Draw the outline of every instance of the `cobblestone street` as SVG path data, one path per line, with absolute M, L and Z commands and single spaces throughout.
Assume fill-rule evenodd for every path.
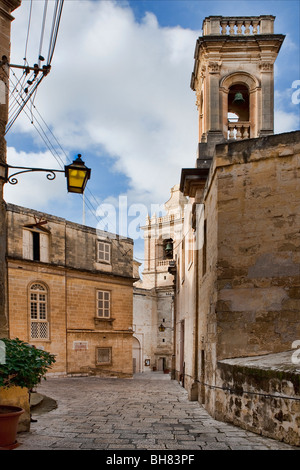
M 158 450 L 180 451 L 215 450 L 290 450 L 295 449 L 286 444 L 254 434 L 231 425 L 213 420 L 198 403 L 188 401 L 187 392 L 179 384 L 163 374 L 136 374 L 133 379 L 103 379 L 95 377 L 52 378 L 42 382 L 37 392 L 53 399 L 57 402 L 57 408 L 48 411 L 36 409 L 32 417 L 38 421 L 31 423 L 31 432 L 17 434 L 20 445 L 16 450 Z

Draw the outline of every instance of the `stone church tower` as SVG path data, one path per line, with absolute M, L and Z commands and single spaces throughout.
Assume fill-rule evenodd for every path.
M 253 17 L 209 17 L 204 19 L 202 36 L 197 39 L 191 89 L 196 92 L 199 115 L 199 139 L 197 160 L 194 168 L 182 168 L 180 190 L 192 205 L 191 225 L 196 237 L 192 258 L 193 264 L 186 263 L 184 273 L 181 264 L 176 264 L 176 276 L 186 280 L 176 290 L 176 345 L 175 377 L 186 388 L 190 400 L 198 400 L 215 419 L 233 423 L 245 429 L 295 445 L 300 445 L 299 410 L 295 404 L 299 399 L 299 364 L 292 361 L 292 350 L 300 337 L 299 310 L 300 301 L 299 202 L 300 195 L 299 176 L 300 130 L 274 135 L 274 81 L 273 66 L 284 39 L 282 34 L 273 34 L 274 16 Z M 174 253 L 177 260 L 182 254 L 179 247 Z M 280 400 L 273 400 L 274 394 L 280 396 Z
M 196 93 L 197 99 L 196 103 L 199 111 L 199 145 L 197 166 L 201 168 L 209 165 L 216 144 L 229 139 L 241 139 L 254 138 L 273 134 L 274 106 L 273 107 L 274 79 L 273 66 L 285 36 L 274 32 L 274 24 L 275 16 L 264 15 L 249 17 L 231 17 L 211 16 L 204 19 L 203 26 L 203 36 L 199 37 L 196 44 L 194 68 L 191 80 L 191 87 Z
M 174 361 L 175 357 L 174 344 L 175 325 L 174 298 L 176 287 L 174 283 L 175 251 L 182 243 L 183 231 L 183 223 L 188 201 L 181 193 L 178 184 L 171 188 L 171 197 L 164 205 L 165 215 L 161 216 L 154 214 L 147 218 L 145 226 L 141 227 L 144 232 L 144 266 L 142 279 L 135 284 L 133 310 L 134 335 L 133 354 L 133 361 L 138 365 L 134 368 L 136 372 L 148 372 L 152 370 L 167 371 L 174 375 Z

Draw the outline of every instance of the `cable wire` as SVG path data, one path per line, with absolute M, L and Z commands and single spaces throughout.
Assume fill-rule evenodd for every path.
M 32 12 L 33 0 L 31 0 L 30 4 L 29 17 L 27 30 L 27 34 L 25 44 L 24 58 L 24 62 L 27 62 L 27 50 L 29 38 L 30 29 L 31 25 Z
M 42 49 L 44 37 L 46 20 L 47 15 L 48 1 L 49 0 L 45 0 L 44 7 L 44 11 L 43 16 L 41 33 L 39 50 L 38 59 L 39 67 L 40 65 L 40 58 L 42 54 Z
M 61 19 L 63 6 L 64 4 L 64 0 L 59 0 L 59 7 L 57 2 L 53 17 L 52 29 L 51 34 L 49 48 L 47 63 L 49 65 L 51 64 L 56 44 L 57 40 L 59 27 Z
M 64 162 L 58 153 L 55 147 L 51 142 L 51 141 L 44 130 L 38 119 L 35 116 L 35 120 L 31 120 L 31 123 L 34 127 L 43 141 L 58 163 L 62 169 L 64 165 Z M 96 214 L 97 210 L 94 205 L 89 199 L 84 199 L 88 209 L 95 218 L 99 223 L 99 219 Z M 118 241 L 111 237 L 112 242 L 115 242 L 116 246 L 124 258 L 131 249 L 130 247 L 126 252 L 123 248 L 118 242 Z M 40 113 L 38 112 L 40 117 L 46 126 L 46 127 L 53 137 L 54 137 L 53 133 L 45 122 Z M 93 196 L 96 203 L 98 203 L 96 197 L 92 194 L 90 190 L 87 191 Z M 30 117 L 24 108 L 24 113 L 30 120 Z M 68 160 L 69 158 L 64 150 L 63 151 Z M 34 106 L 34 110 L 37 111 L 35 104 Z M 14 95 L 13 97 L 16 101 L 17 98 Z M 24 106 L 28 106 L 27 102 Z M 58 143 L 58 141 L 55 137 L 56 142 Z M 61 145 L 58 146 L 62 149 Z M 105 229 L 104 232 L 109 233 L 105 231 Z

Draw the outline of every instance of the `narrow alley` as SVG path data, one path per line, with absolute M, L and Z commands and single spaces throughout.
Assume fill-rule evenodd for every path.
M 18 434 L 19 447 L 14 450 L 120 450 L 186 451 L 211 450 L 294 450 L 291 446 L 241 429 L 237 427 L 212 419 L 199 403 L 189 401 L 186 390 L 164 373 L 152 373 L 148 374 L 136 374 L 133 379 L 122 379 L 90 377 L 49 378 L 37 388 L 38 394 L 51 398 L 50 403 L 55 403 L 50 410 L 46 410 L 40 405 L 33 409 L 33 418 L 36 422 L 31 423 L 31 432 Z

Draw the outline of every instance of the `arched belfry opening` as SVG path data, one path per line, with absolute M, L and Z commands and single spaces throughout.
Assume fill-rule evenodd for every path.
M 228 120 L 228 128 L 227 139 L 244 139 L 250 137 L 250 107 L 249 90 L 247 86 L 243 84 L 236 84 L 229 87 L 228 98 L 228 104 L 227 108 L 228 112 L 227 116 Z
M 240 121 L 249 121 L 249 93 L 248 88 L 244 85 L 240 84 L 236 84 L 231 86 L 229 90 L 228 97 L 228 112 L 233 113 L 237 115 Z
M 219 89 L 221 100 L 220 118 L 222 122 L 222 129 L 223 137 L 227 140 L 238 140 L 251 138 L 259 136 L 259 128 L 261 124 L 260 108 L 261 94 L 261 83 L 259 79 L 251 74 L 243 71 L 238 71 L 224 76 L 221 80 Z

